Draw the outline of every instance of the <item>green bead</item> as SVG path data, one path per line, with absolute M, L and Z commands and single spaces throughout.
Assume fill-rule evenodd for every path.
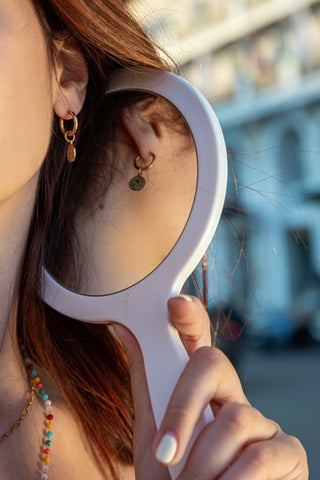
M 52 445 L 52 441 L 50 440 L 46 440 L 45 445 L 50 446 Z

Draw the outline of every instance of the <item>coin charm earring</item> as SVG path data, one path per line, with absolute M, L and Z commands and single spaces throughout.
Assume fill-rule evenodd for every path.
M 144 172 L 153 168 L 156 158 L 156 156 L 152 153 L 151 152 L 151 157 L 152 157 L 151 161 L 147 166 L 143 167 L 138 164 L 141 159 L 140 155 L 137 156 L 134 161 L 134 166 L 137 171 L 138 169 L 138 174 L 132 178 L 129 182 L 129 186 L 131 190 L 135 191 L 139 191 L 143 189 L 145 187 L 146 181 L 144 177 L 143 176 L 143 172 Z
M 69 163 L 73 163 L 75 161 L 76 157 L 76 149 L 74 145 L 75 137 L 75 135 L 78 129 L 78 119 L 76 115 L 71 111 L 67 112 L 72 116 L 73 125 L 72 130 L 66 130 L 64 124 L 65 120 L 61 117 L 59 122 L 60 128 L 68 145 L 67 150 L 67 158 Z

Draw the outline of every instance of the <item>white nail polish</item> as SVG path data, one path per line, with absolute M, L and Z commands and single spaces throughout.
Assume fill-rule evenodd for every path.
M 170 433 L 168 433 L 163 436 L 156 450 L 155 456 L 158 461 L 164 464 L 166 464 L 170 463 L 173 459 L 176 453 L 177 449 L 177 440 L 174 434 Z
M 189 303 L 193 302 L 192 296 L 191 298 L 189 295 L 181 294 L 179 295 L 175 298 L 179 298 L 183 299 Z

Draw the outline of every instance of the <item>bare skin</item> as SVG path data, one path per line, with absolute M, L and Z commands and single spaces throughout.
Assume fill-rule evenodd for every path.
M 68 120 L 70 109 L 77 113 L 81 110 L 85 95 L 87 73 L 76 51 L 62 55 L 55 71 L 49 63 L 44 36 L 30 0 L 0 0 L 0 149 L 0 343 L 0 433 L 5 432 L 16 420 L 24 404 L 28 389 L 26 374 L 18 349 L 15 332 L 18 289 L 23 255 L 36 193 L 38 174 L 50 141 L 53 113 Z M 167 468 L 155 461 L 154 454 L 161 435 L 169 431 L 175 433 L 178 441 L 178 450 L 171 463 L 179 461 L 199 411 L 207 399 L 211 401 L 217 420 L 208 427 L 198 439 L 180 479 L 265 480 L 306 480 L 308 476 L 305 452 L 297 440 L 284 434 L 274 422 L 266 419 L 252 408 L 243 393 L 236 373 L 222 354 L 208 346 L 210 341 L 208 316 L 197 300 L 188 303 L 182 299 L 172 299 L 169 303 L 169 313 L 191 358 L 172 398 L 157 437 L 145 383 L 143 364 L 140 352 L 134 338 L 126 331 L 119 328 L 118 334 L 125 346 L 130 363 L 137 420 L 135 439 L 135 469 L 119 467 L 124 480 L 169 479 Z M 60 393 L 43 374 L 43 381 L 52 397 L 55 407 L 55 445 L 50 480 L 65 478 L 69 480 L 106 480 L 111 476 L 102 469 L 79 427 L 70 414 Z M 39 478 L 38 463 L 43 414 L 42 405 L 36 400 L 21 427 L 7 440 L 0 445 L 0 480 L 35 480 Z M 201 385 L 199 396 L 194 396 L 195 387 Z
M 215 415 L 215 420 L 205 428 L 196 441 L 187 461 L 186 465 L 178 480 L 308 480 L 308 469 L 305 451 L 297 439 L 284 433 L 274 421 L 266 418 L 251 406 L 243 391 L 237 374 L 229 361 L 222 352 L 210 346 L 210 330 L 208 316 L 197 298 L 192 298 L 192 303 L 180 298 L 169 299 L 168 306 L 171 320 L 179 331 L 181 339 L 190 357 L 190 361 L 180 379 L 170 401 L 158 434 L 150 421 L 151 413 L 150 401 L 147 395 L 143 364 L 139 347 L 134 337 L 123 327 L 117 326 L 116 331 L 124 345 L 130 362 L 132 383 L 136 415 L 136 441 L 135 445 L 136 465 L 136 479 L 143 480 L 154 478 L 161 480 L 170 480 L 167 471 L 159 466 L 154 457 L 159 441 L 166 432 L 174 433 L 178 444 L 177 453 L 168 465 L 173 465 L 181 460 L 198 416 L 209 400 Z
M 30 1 L 24 0 L 0 0 L 0 41 L 1 51 L 0 74 L 0 142 L 1 146 L 0 165 L 1 175 L 0 184 L 0 363 L 2 367 L 0 371 L 0 433 L 5 432 L 17 419 L 25 403 L 28 390 L 28 384 L 24 366 L 21 360 L 15 334 L 16 308 L 21 267 L 36 193 L 38 174 L 49 144 L 54 112 L 67 119 L 69 108 L 77 112 L 81 109 L 84 96 L 82 92 L 86 81 L 79 71 L 73 78 L 66 67 L 58 66 L 57 75 L 49 65 L 45 41 L 41 28 Z M 108 477 L 106 473 L 102 473 L 88 445 L 58 392 L 48 388 L 53 396 L 56 414 L 55 431 L 58 441 L 55 449 L 56 465 L 50 476 L 53 480 L 60 478 L 89 478 L 96 480 Z M 20 428 L 0 445 L 0 478 L 4 480 L 22 479 L 27 480 L 40 478 L 38 465 L 43 424 L 43 405 L 36 399 L 27 417 Z M 44 377 L 44 385 L 49 383 Z

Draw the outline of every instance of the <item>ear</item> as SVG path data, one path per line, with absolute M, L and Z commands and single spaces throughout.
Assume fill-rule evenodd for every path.
M 150 160 L 150 153 L 157 154 L 163 134 L 163 130 L 164 126 L 160 118 L 158 102 L 153 98 L 149 98 L 125 108 L 122 114 L 122 122 L 130 141 L 130 143 L 140 156 L 148 164 Z
M 88 72 L 86 63 L 83 56 L 73 42 L 69 41 L 58 47 L 58 57 L 55 72 L 55 83 L 53 105 L 53 109 L 58 116 L 66 120 L 71 118 L 68 110 L 78 114 L 82 108 L 85 98 L 88 79 Z

